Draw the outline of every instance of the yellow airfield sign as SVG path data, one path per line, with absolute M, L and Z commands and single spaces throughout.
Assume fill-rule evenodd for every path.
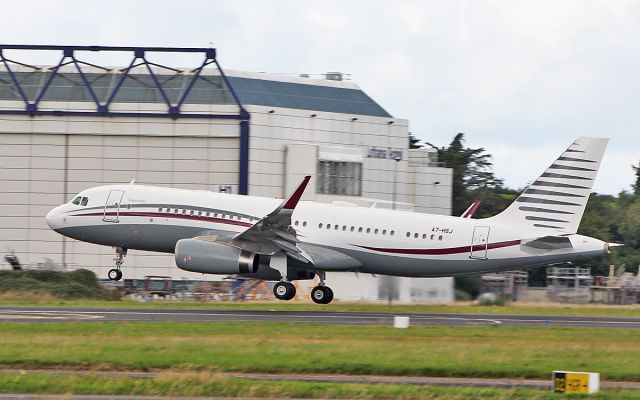
M 559 393 L 568 393 L 566 394 L 577 393 L 585 394 L 596 393 L 599 389 L 599 373 L 580 372 L 558 371 L 554 371 L 552 377 L 554 392 Z

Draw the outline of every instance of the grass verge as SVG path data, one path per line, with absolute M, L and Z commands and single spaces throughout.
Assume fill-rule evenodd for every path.
M 308 311 L 357 312 L 406 313 L 444 313 L 491 314 L 504 315 L 508 314 L 525 315 L 593 316 L 626 317 L 640 317 L 640 305 L 622 306 L 594 305 L 583 306 L 579 305 L 552 305 L 514 304 L 507 306 L 483 306 L 464 304 L 440 305 L 425 305 L 419 304 L 411 305 L 399 304 L 335 303 L 328 305 L 319 305 L 311 303 L 288 303 L 274 301 L 266 302 L 223 302 L 209 303 L 187 302 L 167 302 L 161 301 L 145 303 L 134 301 L 62 300 L 47 296 L 24 296 L 13 293 L 8 293 L 0 296 L 0 306 L 36 306 L 106 308 L 165 308 L 188 309 L 225 310 L 247 310 Z
M 552 370 L 572 370 L 600 372 L 603 380 L 640 381 L 640 330 L 581 328 L 445 327 L 413 327 L 405 331 L 381 326 L 335 326 L 314 324 L 244 323 L 213 322 L 209 323 L 94 322 L 88 323 L 38 324 L 0 324 L 0 366 L 11 368 L 54 368 L 126 370 L 173 369 L 185 371 L 218 371 L 322 373 L 469 377 L 503 377 L 548 378 Z
M 519 388 L 513 389 L 458 387 L 437 387 L 383 384 L 318 383 L 287 381 L 264 381 L 225 377 L 207 373 L 189 374 L 176 374 L 168 373 L 156 378 L 108 377 L 93 375 L 58 376 L 36 373 L 12 374 L 0 373 L 0 392 L 7 393 L 87 394 L 119 395 L 192 396 L 254 397 L 261 398 L 346 398 L 369 399 L 447 399 L 451 400 L 496 399 L 527 399 L 538 400 L 559 398 L 552 393 Z M 589 399 L 640 399 L 640 392 L 626 391 L 607 391 L 589 397 Z M 571 398 L 584 398 L 581 396 L 571 396 Z

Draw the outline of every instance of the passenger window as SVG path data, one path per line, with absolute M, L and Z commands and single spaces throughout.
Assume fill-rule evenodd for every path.
M 327 224 L 327 229 L 330 229 L 331 228 L 331 224 Z
M 218 217 L 218 213 L 214 213 L 214 218 L 217 218 Z
M 343 231 L 346 231 L 346 227 L 347 229 L 346 225 L 343 225 L 342 228 Z
M 407 232 L 406 235 L 406 237 L 410 237 L 410 232 Z
M 414 233 L 414 238 L 418 238 L 419 234 L 418 233 Z
M 299 221 L 295 221 L 294 224 L 296 226 L 300 225 L 299 224 Z
M 302 225 L 304 227 L 308 226 L 307 225 L 307 223 L 305 220 Z
M 351 232 L 354 232 L 355 228 L 354 226 L 351 226 L 350 229 Z
M 168 213 L 172 210 L 170 208 L 166 208 L 166 212 Z
M 433 233 L 430 237 L 431 240 L 434 240 L 435 235 L 434 237 Z
M 384 230 L 382 231 L 382 235 L 386 235 L 386 232 L 388 231 Z
M 323 223 L 319 223 L 318 227 L 321 228 L 323 227 Z
M 438 240 L 442 241 L 443 240 L 443 236 L 441 234 L 438 238 Z
M 72 203 L 76 205 L 80 205 L 81 200 L 82 198 L 80 197 L 76 197 L 76 198 L 72 200 Z
M 374 234 L 378 234 L 378 229 L 375 229 L 374 232 Z
M 88 203 L 88 199 L 87 197 L 83 197 L 81 201 L 81 206 L 86 206 Z
M 182 212 L 183 215 L 186 214 L 186 209 L 183 209 Z
M 370 233 L 371 229 L 369 228 L 367 228 L 366 231 L 367 234 Z
M 426 239 L 427 235 L 425 234 L 423 234 L 422 237 L 422 239 Z
M 394 236 L 394 232 L 395 234 L 394 230 L 391 230 L 390 232 L 390 236 Z
M 195 211 L 194 213 L 194 210 L 191 210 L 190 213 L 190 215 L 194 215 Z
M 202 211 L 198 211 L 198 216 L 201 216 L 202 215 Z
M 241 220 L 242 218 L 241 214 L 240 216 L 239 214 L 237 217 L 238 220 Z
M 158 208 L 158 212 L 162 212 L 162 208 Z
M 358 231 L 360 234 L 363 230 L 363 228 L 361 227 L 360 228 L 359 226 Z
M 206 217 L 209 217 L 210 216 L 210 212 L 206 212 Z
M 334 227 L 335 230 L 338 230 L 339 229 L 339 225 L 336 224 Z

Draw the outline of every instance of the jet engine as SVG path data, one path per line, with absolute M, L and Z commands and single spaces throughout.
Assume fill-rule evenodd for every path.
M 224 244 L 197 239 L 182 239 L 177 242 L 175 249 L 175 261 L 177 266 L 181 269 L 194 272 L 213 274 L 229 274 L 252 273 L 257 272 L 259 265 L 259 255 Z

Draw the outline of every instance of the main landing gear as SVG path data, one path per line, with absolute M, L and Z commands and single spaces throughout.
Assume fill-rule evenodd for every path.
M 280 281 L 274 285 L 273 292 L 275 297 L 280 300 L 290 300 L 294 298 L 296 294 L 296 289 L 294 285 L 288 281 Z
M 311 292 L 311 297 L 313 301 L 317 304 L 329 304 L 333 299 L 334 295 L 332 289 L 326 286 L 324 279 L 325 279 L 325 272 L 320 270 L 317 274 L 320 280 L 319 285 L 313 288 Z
M 333 299 L 334 295 L 332 289 L 326 286 L 324 281 L 325 273 L 319 271 L 318 275 L 320 279 L 319 285 L 313 288 L 311 292 L 311 297 L 314 302 L 318 304 L 329 304 Z M 296 294 L 296 288 L 292 283 L 286 280 L 282 280 L 274 285 L 273 292 L 275 297 L 280 300 L 290 300 L 294 298 Z
M 116 256 L 114 259 L 116 268 L 109 270 L 108 274 L 108 278 L 113 281 L 117 281 L 121 280 L 122 276 L 121 267 L 124 261 L 124 257 L 125 257 L 127 253 L 127 249 L 122 247 L 116 247 Z

